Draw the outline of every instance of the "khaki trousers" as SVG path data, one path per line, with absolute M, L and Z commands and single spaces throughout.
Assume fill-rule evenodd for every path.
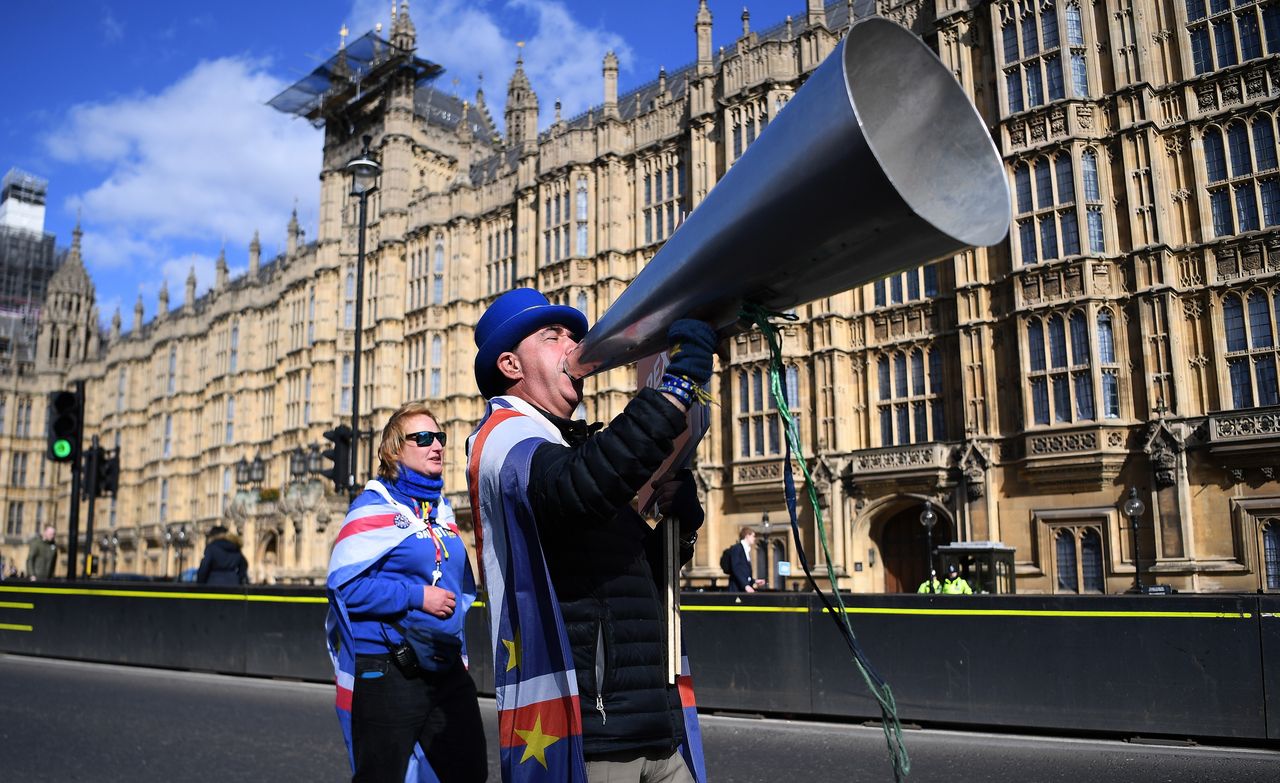
M 694 779 L 678 750 L 667 756 L 632 752 L 598 756 L 586 761 L 586 769 L 589 783 L 694 783 Z

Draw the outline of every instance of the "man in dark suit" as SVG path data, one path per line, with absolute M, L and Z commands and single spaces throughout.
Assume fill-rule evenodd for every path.
M 764 585 L 764 579 L 753 579 L 750 554 L 754 547 L 756 536 L 754 531 L 749 527 L 741 527 L 739 535 L 739 544 L 732 548 L 730 554 L 730 591 L 754 593 L 757 588 Z

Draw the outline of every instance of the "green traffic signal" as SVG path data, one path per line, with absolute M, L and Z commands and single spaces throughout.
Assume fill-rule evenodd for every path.
M 72 452 L 72 447 L 70 442 L 65 439 L 56 439 L 53 444 L 52 449 L 54 456 L 60 459 L 64 459 L 70 456 Z

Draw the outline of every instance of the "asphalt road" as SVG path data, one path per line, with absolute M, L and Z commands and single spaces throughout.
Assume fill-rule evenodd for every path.
M 50 660 L 0 654 L 0 779 L 8 783 L 150 781 L 340 781 L 348 779 L 345 754 L 332 711 L 332 687 L 315 684 Z M 905 736 L 912 759 L 912 783 L 1015 781 L 1022 783 L 1091 783 L 1095 781 L 1229 783 L 1280 780 L 1280 752 L 1268 749 L 1164 746 L 1123 742 L 908 729 Z M 705 715 L 702 722 L 709 777 L 719 783 L 808 783 L 892 780 L 883 737 L 878 728 L 829 723 L 788 721 Z M 481 700 L 489 737 L 491 780 L 498 781 L 493 701 Z

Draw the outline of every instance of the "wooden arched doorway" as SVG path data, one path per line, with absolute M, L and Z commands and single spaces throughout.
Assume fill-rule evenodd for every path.
M 873 536 L 882 557 L 886 593 L 913 593 L 927 578 L 926 532 L 919 518 L 925 507 L 924 502 L 914 502 L 905 506 L 885 520 Z M 933 505 L 937 520 L 932 532 L 932 544 L 934 548 L 953 542 L 954 536 L 951 521 L 938 506 Z M 938 562 L 936 557 L 932 557 L 933 568 L 937 568 Z

